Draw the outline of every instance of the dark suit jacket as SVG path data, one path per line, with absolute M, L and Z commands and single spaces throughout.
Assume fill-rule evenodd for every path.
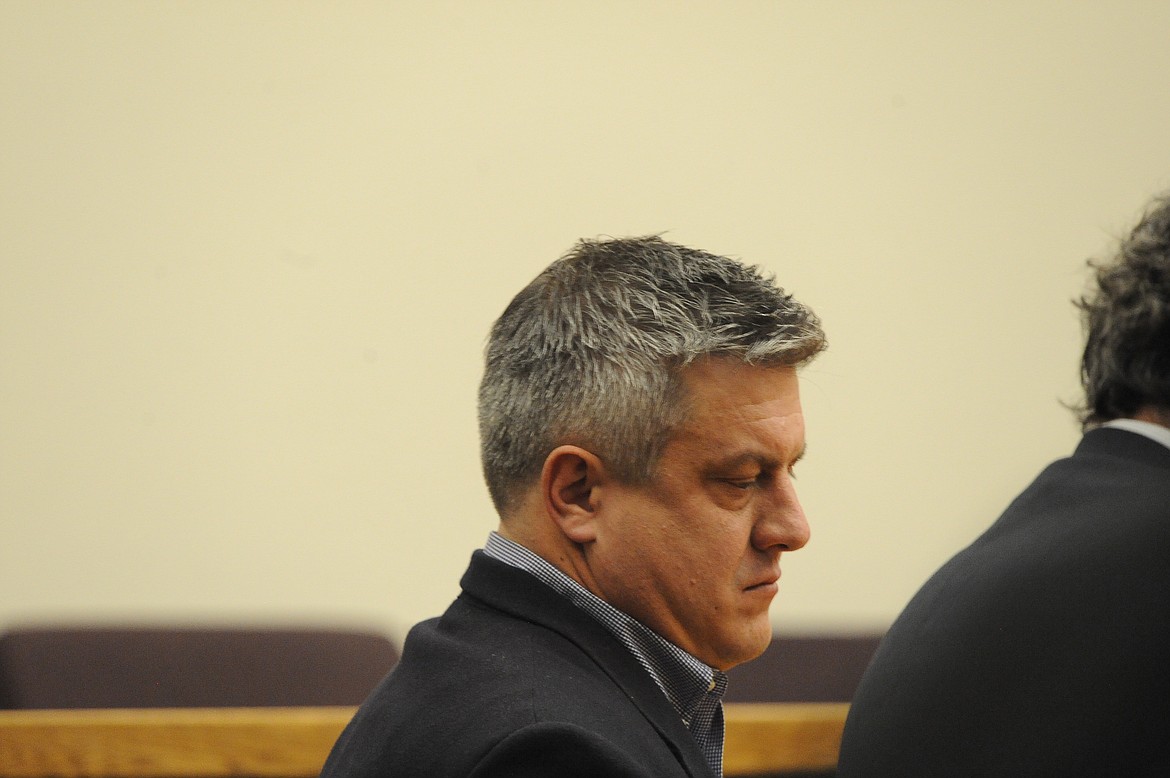
M 940 776 L 946 778 L 969 776 L 1170 776 L 1170 449 L 1135 433 L 1106 428 L 1088 432 L 1072 457 L 1050 465 L 984 534 L 937 572 L 907 606 L 882 642 L 857 691 L 842 739 L 839 778 Z
M 528 573 L 476 552 L 461 582 L 463 592 L 441 618 L 419 624 L 408 634 L 400 663 L 364 703 L 335 746 L 321 774 L 327 778 L 551 776 L 671 778 L 687 776 L 707 778 L 712 774 L 684 723 L 645 669 L 601 624 Z

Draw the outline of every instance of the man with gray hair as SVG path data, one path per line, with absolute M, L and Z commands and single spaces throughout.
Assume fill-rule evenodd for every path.
M 649 237 L 581 242 L 518 293 L 491 330 L 479 398 L 482 467 L 500 522 L 461 580 L 462 593 L 442 617 L 416 626 L 406 639 L 401 662 L 363 705 L 334 748 L 323 774 L 327 778 L 389 776 L 614 776 L 711 778 L 722 774 L 724 670 L 762 654 L 772 635 L 768 611 L 780 578 L 780 555 L 803 547 L 810 533 L 791 479 L 806 444 L 796 370 L 826 347 L 818 318 L 755 269 L 723 257 Z
M 854 697 L 843 736 L 838 773 L 841 778 L 1032 777 L 1170 776 L 1170 197 L 1156 201 L 1110 261 L 1096 268 L 1096 288 L 1080 301 L 1087 336 L 1081 368 L 1086 400 L 1080 415 L 1086 433 L 1071 456 L 1049 465 L 980 537 L 941 568 L 915 596 L 883 639 Z

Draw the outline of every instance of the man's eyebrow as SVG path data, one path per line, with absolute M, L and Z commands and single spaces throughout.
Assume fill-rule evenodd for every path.
M 774 468 L 783 466 L 783 461 L 773 456 L 753 451 L 746 451 L 739 454 L 733 455 L 713 463 L 713 469 L 719 470 L 726 469 L 732 469 L 747 464 L 757 464 L 765 468 Z M 807 452 L 807 445 L 802 445 L 800 450 L 786 466 L 791 467 L 804 458 Z

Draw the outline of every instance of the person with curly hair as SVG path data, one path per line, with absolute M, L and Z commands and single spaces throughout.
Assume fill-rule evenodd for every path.
M 1170 196 L 1156 199 L 1110 261 L 1095 265 L 1095 288 L 1078 302 L 1087 331 L 1081 371 L 1085 397 L 1079 413 L 1085 434 L 1072 456 L 1049 465 L 980 538 L 944 565 L 917 593 L 883 639 L 855 695 L 842 739 L 838 778 L 1006 776 L 1170 776 Z

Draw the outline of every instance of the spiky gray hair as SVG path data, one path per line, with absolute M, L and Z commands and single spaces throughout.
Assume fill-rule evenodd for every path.
M 653 237 L 583 240 L 540 274 L 514 298 L 492 328 L 485 352 L 485 369 L 479 392 L 479 421 L 483 470 L 493 502 L 502 516 L 509 512 L 525 489 L 539 477 L 546 456 L 559 445 L 578 444 L 600 457 L 615 476 L 627 483 L 645 483 L 653 474 L 661 451 L 685 413 L 681 369 L 702 356 L 721 356 L 763 366 L 800 366 L 827 346 L 818 318 L 753 266 Z

